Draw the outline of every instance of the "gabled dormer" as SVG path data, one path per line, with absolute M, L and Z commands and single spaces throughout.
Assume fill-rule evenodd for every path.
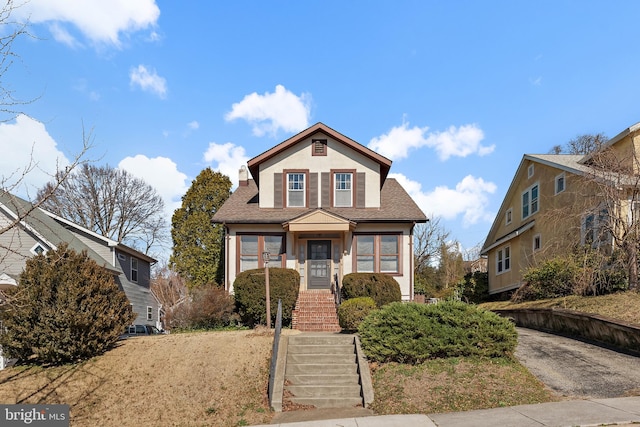
M 267 151 L 248 161 L 248 168 L 260 192 L 259 208 L 299 208 L 303 209 L 316 208 L 380 208 L 381 204 L 380 192 L 391 166 L 390 160 L 321 123 L 317 124 L 286 140 Z M 241 179 L 240 186 L 246 182 Z

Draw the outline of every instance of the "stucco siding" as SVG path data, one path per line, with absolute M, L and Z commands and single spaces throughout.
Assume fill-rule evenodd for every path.
M 280 173 L 284 170 L 309 170 L 309 173 L 317 173 L 319 177 L 322 172 L 328 172 L 332 170 L 354 170 L 358 173 L 363 171 L 366 175 L 365 190 L 365 199 L 366 207 L 380 208 L 380 165 L 369 158 L 322 134 L 316 134 L 312 138 L 308 138 L 267 160 L 260 165 L 260 208 L 274 208 L 274 177 L 276 173 Z M 327 139 L 327 156 L 312 156 L 312 139 Z M 320 195 L 322 182 L 318 178 L 317 182 L 318 188 L 313 191 L 309 190 L 309 193 Z M 320 205 L 321 201 L 319 199 L 316 204 Z

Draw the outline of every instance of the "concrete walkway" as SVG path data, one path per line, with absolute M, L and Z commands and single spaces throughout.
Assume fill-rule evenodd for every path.
M 605 399 L 576 400 L 462 412 L 440 414 L 369 416 L 366 409 L 360 409 L 359 413 L 354 413 L 355 408 L 343 410 L 315 410 L 287 413 L 275 417 L 273 425 L 285 427 L 414 427 L 538 427 L 544 426 L 553 427 L 593 426 L 606 425 L 630 426 L 634 423 L 640 423 L 640 396 Z M 316 415 L 315 421 L 312 414 Z

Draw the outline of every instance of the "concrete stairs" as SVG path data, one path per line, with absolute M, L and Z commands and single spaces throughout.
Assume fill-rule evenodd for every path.
M 295 329 L 306 332 L 337 332 L 341 331 L 338 320 L 336 307 L 333 293 L 329 290 L 307 290 L 305 291 L 300 291 L 295 307 L 292 313 L 292 329 Z
M 284 388 L 286 400 L 295 405 L 306 405 L 318 408 L 328 408 L 363 407 L 365 403 L 360 371 L 356 346 L 356 337 L 352 335 L 330 334 L 302 334 L 289 337 L 286 361 Z M 370 376 L 367 364 L 365 372 L 370 383 Z

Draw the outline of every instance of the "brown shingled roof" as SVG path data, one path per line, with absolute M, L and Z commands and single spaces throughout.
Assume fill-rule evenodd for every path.
M 381 208 L 321 208 L 327 211 L 356 222 L 427 222 L 426 216 L 398 182 L 392 178 L 387 178 L 381 190 Z M 283 223 L 313 210 L 308 208 L 259 208 L 258 189 L 254 180 L 249 180 L 247 186 L 239 186 L 213 217 L 213 221 L 217 223 Z

